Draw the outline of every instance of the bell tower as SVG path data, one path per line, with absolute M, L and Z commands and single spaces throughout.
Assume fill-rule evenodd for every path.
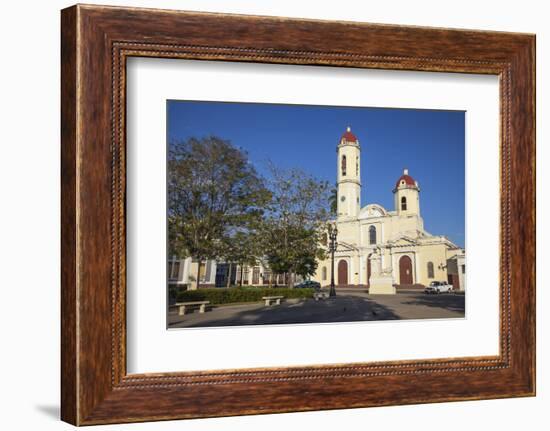
M 403 173 L 397 181 L 393 191 L 394 195 L 394 199 L 395 209 L 399 215 L 420 215 L 420 208 L 419 195 L 420 189 L 417 181 L 414 180 L 409 174 L 408 169 L 404 169 Z
M 355 135 L 351 132 L 351 127 L 347 127 L 347 129 L 342 136 L 337 146 L 337 184 L 338 194 L 337 213 L 338 219 L 353 218 L 358 217 L 360 209 L 361 182 L 360 177 L 360 148 L 359 141 Z

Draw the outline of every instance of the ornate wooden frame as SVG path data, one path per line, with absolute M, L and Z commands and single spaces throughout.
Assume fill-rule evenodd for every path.
M 62 155 L 62 378 L 61 417 L 65 421 L 78 425 L 375 406 L 535 395 L 535 35 L 276 18 L 77 5 L 62 11 L 61 43 L 62 49 Z M 408 70 L 493 74 L 500 76 L 501 136 L 501 204 L 500 355 L 493 357 L 444 358 L 433 360 L 346 364 L 303 367 L 127 375 L 125 364 L 125 67 L 128 56 L 136 56 Z

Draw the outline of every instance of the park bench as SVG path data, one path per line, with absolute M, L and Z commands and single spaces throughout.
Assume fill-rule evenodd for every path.
M 266 296 L 261 298 L 265 301 L 265 306 L 270 306 L 272 301 L 277 305 L 280 305 L 281 301 L 284 297 L 285 296 Z
M 192 302 L 188 302 L 176 303 L 175 305 L 179 310 L 178 314 L 181 315 L 185 315 L 188 308 L 190 307 L 199 306 L 199 312 L 203 314 L 206 310 L 206 306 L 211 302 L 209 301 L 194 301 Z

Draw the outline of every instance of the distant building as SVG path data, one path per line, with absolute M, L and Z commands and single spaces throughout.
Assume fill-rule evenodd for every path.
M 274 274 L 267 268 L 260 264 L 252 266 L 247 265 L 243 266 L 210 260 L 201 263 L 199 268 L 198 262 L 189 257 L 185 259 L 181 259 L 173 257 L 168 260 L 168 283 L 171 285 L 185 285 L 190 289 L 195 289 L 197 273 L 200 276 L 200 288 L 211 287 L 222 287 L 238 285 L 242 282 L 242 285 L 267 286 L 284 286 L 288 284 L 288 274 Z M 295 283 L 303 280 L 299 276 L 295 278 Z
M 461 290 L 465 287 L 464 273 L 465 269 L 465 251 L 444 236 L 435 236 L 425 230 L 420 211 L 420 187 L 406 169 L 397 180 L 393 189 L 394 199 L 394 211 L 389 211 L 374 202 L 361 208 L 361 183 L 360 160 L 361 147 L 357 138 L 348 127 L 337 145 L 337 209 L 338 247 L 335 253 L 335 283 L 339 286 L 369 286 L 373 271 L 371 259 L 375 256 L 381 272 L 393 278 L 393 283 L 399 286 L 406 287 L 417 285 L 427 285 L 432 281 L 448 281 Z M 330 284 L 330 263 L 328 259 L 319 263 L 314 279 L 325 285 Z
M 465 255 L 464 250 L 460 250 L 462 251 L 448 259 L 447 264 L 448 281 L 455 288 L 462 291 L 466 290 L 466 279 L 465 274 L 466 270 Z

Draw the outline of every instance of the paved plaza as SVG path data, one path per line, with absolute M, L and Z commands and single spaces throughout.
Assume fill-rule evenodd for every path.
M 213 306 L 205 313 L 200 313 L 196 310 L 183 316 L 179 316 L 176 310 L 170 310 L 168 317 L 169 328 L 200 327 L 232 326 L 274 324 L 320 323 L 411 319 L 463 318 L 465 314 L 465 296 L 461 294 L 428 295 L 421 292 L 402 292 L 395 295 L 368 295 L 364 290 L 349 290 L 338 290 L 336 297 L 318 301 L 311 299 L 289 299 L 278 305 L 266 306 L 262 303 L 252 303 L 237 305 Z

